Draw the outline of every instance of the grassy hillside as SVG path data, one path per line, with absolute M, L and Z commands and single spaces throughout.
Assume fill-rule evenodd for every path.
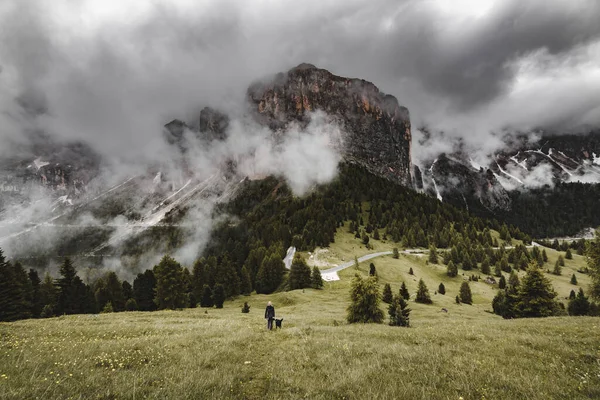
M 355 399 L 374 398 L 472 399 L 517 398 L 539 399 L 558 398 L 598 398 L 600 394 L 600 319 L 587 317 L 568 317 L 522 320 L 504 320 L 488 312 L 495 288 L 482 282 L 471 282 L 475 302 L 473 306 L 455 304 L 454 299 L 463 276 L 448 278 L 442 265 L 427 265 L 424 257 L 401 255 L 399 259 L 383 257 L 374 260 L 381 284 L 390 282 L 395 293 L 404 279 L 413 295 L 419 278 L 423 278 L 429 287 L 434 303 L 429 305 L 410 303 L 412 328 L 398 328 L 385 325 L 349 325 L 344 321 L 351 278 L 356 272 L 366 275 L 368 263 L 340 272 L 341 281 L 329 283 L 320 291 L 310 289 L 266 295 L 253 295 L 226 302 L 224 309 L 192 309 L 146 313 L 139 312 L 62 317 L 0 324 L 0 399 L 55 398 L 139 399 L 144 398 L 219 398 L 246 399 L 272 398 Z M 342 257 L 347 259 L 383 249 L 386 243 L 375 243 L 375 250 L 368 250 L 341 228 L 329 252 L 339 255 L 354 245 L 354 252 Z M 574 287 L 567 279 L 583 260 L 576 255 L 574 260 L 568 260 L 562 277 L 549 276 L 562 298 Z M 273 300 L 278 316 L 284 318 L 282 330 L 266 331 L 263 313 L 267 300 Z M 446 285 L 447 295 L 433 295 L 440 281 Z M 249 314 L 241 314 L 240 307 L 245 300 L 252 306 Z M 550 266 L 559 253 L 548 251 Z M 587 277 L 578 274 L 579 284 L 587 286 Z M 407 274 L 412 266 L 415 275 Z

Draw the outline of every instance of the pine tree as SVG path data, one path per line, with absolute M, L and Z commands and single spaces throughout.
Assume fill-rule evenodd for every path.
M 426 285 L 422 279 L 420 279 L 418 285 L 417 293 L 415 298 L 415 302 L 426 304 L 431 304 L 432 302 L 428 289 Z
M 223 308 L 223 306 L 225 299 L 225 291 L 223 285 L 219 284 L 216 284 L 213 292 L 213 296 L 214 304 L 216 308 Z
M 393 297 L 390 284 L 388 283 L 387 282 L 384 286 L 382 294 L 382 301 L 385 303 L 389 304 L 392 302 L 393 298 Z
M 572 253 L 570 248 L 569 247 L 566 251 L 565 256 L 566 259 L 571 260 L 573 258 Z
M 518 297 L 517 308 L 519 317 L 544 317 L 556 314 L 558 306 L 554 299 L 557 294 L 553 289 L 549 280 L 545 277 L 539 268 L 535 267 L 530 267 L 522 280 L 518 290 Z
M 383 313 L 379 306 L 380 298 L 378 286 L 375 278 L 371 277 L 363 280 L 357 273 L 353 280 L 350 293 L 351 303 L 347 310 L 347 321 L 350 323 L 381 323 L 383 320 Z
M 18 262 L 14 264 L 7 262 L 0 248 L 0 321 L 12 321 L 31 317 L 32 301 L 32 287 L 26 272 Z
M 559 266 L 563 267 L 564 265 L 565 267 L 565 262 L 563 257 L 564 256 L 560 255 L 559 254 L 557 262 Z
M 322 289 L 323 287 L 323 280 L 321 274 L 321 273 L 318 267 L 314 266 L 312 271 L 311 278 L 311 283 L 313 288 L 316 289 Z
M 458 269 L 455 263 L 452 260 L 448 263 L 447 268 L 447 275 L 450 277 L 456 277 L 458 274 Z
M 575 298 L 570 300 L 568 304 L 568 311 L 569 315 L 574 316 L 581 316 L 588 315 L 590 311 L 590 303 L 588 297 L 586 297 L 582 288 L 579 288 L 579 291 Z
M 570 281 L 571 284 L 576 285 L 578 284 L 577 279 L 574 273 L 573 273 L 571 278 Z
M 290 290 L 306 288 L 311 286 L 311 270 L 304 259 L 299 255 L 301 254 L 296 254 L 292 262 L 290 269 L 288 281 Z
M 77 275 L 74 267 L 70 259 L 67 257 L 60 268 L 61 278 L 57 279 L 58 294 L 57 311 L 56 309 L 57 314 L 73 314 L 77 313 L 79 307 L 76 290 L 76 283 L 75 279 Z
M 547 262 L 548 262 L 548 257 L 545 249 L 543 249 L 542 252 L 542 258 L 544 263 Z
M 576 298 L 576 294 L 574 290 L 571 290 L 570 292 L 569 299 L 574 299 Z
M 554 266 L 554 268 L 552 272 L 555 275 L 560 276 L 561 274 L 561 267 L 559 261 L 557 260 Z
M 428 261 L 433 264 L 438 264 L 438 260 L 437 249 L 434 244 L 431 244 L 429 248 L 429 256 Z
M 503 276 L 502 275 L 502 271 L 501 266 L 499 261 L 495 263 L 494 270 L 494 276 L 499 277 Z
M 138 274 L 133 284 L 133 295 L 138 307 L 139 311 L 153 311 L 157 309 L 157 305 L 154 301 L 155 294 L 156 280 L 154 273 L 150 268 L 143 273 Z
M 269 294 L 276 290 L 282 282 L 285 267 L 282 260 L 278 254 L 274 253 L 264 258 L 258 271 L 256 278 L 256 292 L 259 294 Z
M 241 283 L 240 290 L 243 295 L 249 295 L 252 291 L 252 286 L 249 272 L 245 266 L 243 266 L 241 270 Z M 202 297 L 200 296 L 201 297 L 196 297 L 198 298 Z
M 396 248 L 393 248 L 393 257 L 394 259 L 398 259 L 399 257 L 399 252 L 398 248 L 394 247 Z
M 412 267 L 410 267 L 409 270 L 409 275 L 414 275 L 414 273 Z
M 490 268 L 490 261 L 489 257 L 486 256 L 482 262 L 481 267 L 481 272 L 486 275 L 489 275 L 491 271 Z
M 156 281 L 155 298 L 154 300 L 159 309 L 174 309 L 186 307 L 185 285 L 182 266 L 176 260 L 166 254 L 153 270 Z
M 411 311 L 405 299 L 401 296 L 395 296 L 390 303 L 388 309 L 388 313 L 390 317 L 389 326 L 397 326 L 408 327 L 410 326 L 409 317 Z
M 31 313 L 33 318 L 39 318 L 43 307 L 40 290 L 41 290 L 41 280 L 36 270 L 30 269 L 28 275 L 30 282 L 32 290 L 32 304 Z
M 113 313 L 114 311 L 114 309 L 111 302 L 110 301 L 106 303 L 106 304 L 103 308 L 101 312 L 104 313 Z
M 133 298 L 129 298 L 126 302 L 125 306 L 125 310 L 128 311 L 136 311 L 138 310 L 138 306 L 136 300 Z
M 213 297 L 213 293 L 211 289 L 208 285 L 204 285 L 203 289 L 203 293 L 201 299 L 200 305 L 204 308 L 210 308 L 214 306 Z
M 506 287 L 506 280 L 504 276 L 502 275 L 499 280 L 499 284 L 498 285 L 499 289 L 505 289 Z
M 472 303 L 472 295 L 470 287 L 468 282 L 464 281 L 461 285 L 459 295 L 461 303 L 463 303 L 471 305 Z
M 460 304 L 460 300 L 459 295 L 456 295 L 455 299 L 455 303 L 458 304 Z
M 408 301 L 410 298 L 410 294 L 405 283 L 406 282 L 402 282 L 399 292 L 400 296 L 403 298 Z
M 133 288 L 131 284 L 127 281 L 126 280 L 122 281 L 122 293 L 125 300 L 126 301 L 132 298 L 133 298 Z
M 445 292 L 445 287 L 443 283 L 440 283 L 439 287 L 438 288 L 438 293 L 443 294 L 441 295 L 445 295 L 446 291 Z
M 107 273 L 105 280 L 105 286 L 108 296 L 108 298 L 112 305 L 114 312 L 119 312 L 124 311 L 125 307 L 125 298 L 123 294 L 122 284 L 113 270 Z
M 591 296 L 596 299 L 600 299 L 600 228 L 595 233 L 595 240 L 588 242 L 586 250 L 587 262 L 590 275 L 592 281 L 591 286 Z
M 39 317 L 46 318 L 51 317 L 55 315 L 58 298 L 58 291 L 51 276 L 48 274 L 46 274 L 42 283 L 40 286 L 40 301 L 42 305 L 42 312 Z
M 517 271 L 512 271 L 510 274 L 508 282 L 511 286 L 516 288 L 517 287 L 520 285 L 520 281 L 517 273 L 515 272 Z
M 370 263 L 369 276 L 376 276 L 376 268 L 374 264 L 375 263 Z

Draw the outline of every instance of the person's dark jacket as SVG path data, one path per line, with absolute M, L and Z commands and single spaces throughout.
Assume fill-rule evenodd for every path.
M 266 308 L 265 313 L 265 318 L 267 319 L 271 319 L 275 318 L 275 311 L 273 306 L 272 305 L 268 305 Z

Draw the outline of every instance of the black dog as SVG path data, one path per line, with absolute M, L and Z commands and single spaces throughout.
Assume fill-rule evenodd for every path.
M 279 319 L 275 319 L 276 330 L 278 328 L 282 329 L 280 328 L 282 328 L 282 324 L 283 318 Z

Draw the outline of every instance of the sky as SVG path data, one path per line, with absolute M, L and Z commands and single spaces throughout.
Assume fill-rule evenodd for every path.
M 161 125 L 175 118 L 190 119 L 206 104 L 242 115 L 245 92 L 250 82 L 307 62 L 342 76 L 356 77 L 371 81 L 410 110 L 413 126 L 462 138 L 473 149 L 488 153 L 501 144 L 496 133 L 544 128 L 571 131 L 600 124 L 600 3 L 596 0 L 342 0 L 279 1 L 275 0 L 146 0 L 5 0 L 0 3 L 0 127 L 0 156 L 11 153 L 12 144 L 26 141 L 23 131 L 39 129 L 58 139 L 86 141 L 101 154 L 128 160 L 151 160 L 159 150 Z M 447 142 L 418 146 L 419 134 L 415 128 L 416 159 L 444 149 Z

